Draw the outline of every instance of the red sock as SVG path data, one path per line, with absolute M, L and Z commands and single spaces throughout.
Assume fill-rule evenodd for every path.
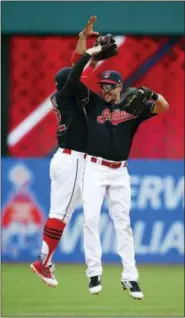
M 50 260 L 54 252 L 57 247 L 62 235 L 64 229 L 66 224 L 59 220 L 60 219 L 53 218 L 49 218 L 46 223 L 44 227 L 43 241 L 42 245 L 41 256 L 42 262 L 45 266 L 49 265 Z

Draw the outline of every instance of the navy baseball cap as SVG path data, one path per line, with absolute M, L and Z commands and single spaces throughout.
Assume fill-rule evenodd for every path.
M 101 80 L 97 83 L 100 84 L 119 84 L 123 82 L 122 77 L 120 73 L 112 70 L 108 71 L 106 71 L 101 74 Z
M 64 85 L 66 81 L 68 76 L 70 73 L 72 69 L 72 67 L 66 67 L 64 68 L 59 70 L 56 75 L 55 78 L 55 82 L 57 90 L 60 90 Z

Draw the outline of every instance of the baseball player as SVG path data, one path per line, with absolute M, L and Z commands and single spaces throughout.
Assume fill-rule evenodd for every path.
M 30 265 L 32 269 L 37 275 L 41 277 L 48 286 L 56 287 L 58 283 L 53 273 L 54 267 L 51 260 L 54 252 L 61 238 L 66 225 L 70 220 L 76 205 L 80 198 L 81 194 L 81 183 L 85 160 L 84 155 L 86 150 L 87 138 L 87 125 L 84 110 L 80 105 L 84 105 L 88 95 L 87 89 L 79 85 L 78 90 L 78 94 L 73 95 L 73 87 L 67 79 L 72 69 L 71 67 L 66 67 L 58 72 L 55 77 L 56 91 L 51 97 L 53 108 L 57 118 L 57 131 L 58 149 L 51 160 L 50 165 L 50 172 L 51 188 L 49 217 L 44 227 L 43 239 L 41 251 L 41 257 Z M 80 33 L 77 48 L 81 53 L 85 51 L 86 38 L 92 35 L 98 35 L 98 33 L 93 31 L 93 25 L 96 21 L 96 17 L 92 16 L 84 30 Z
M 99 82 L 101 88 L 102 96 L 90 91 L 89 98 L 89 102 L 86 106 L 86 111 L 88 118 L 88 140 L 86 162 L 83 178 L 83 198 L 84 216 L 85 220 L 84 225 L 84 242 L 85 258 L 87 266 L 86 274 L 89 279 L 89 291 L 93 294 L 98 294 L 102 289 L 101 279 L 102 273 L 102 266 L 101 259 L 102 253 L 100 241 L 99 228 L 100 212 L 105 194 L 106 192 L 109 204 L 109 212 L 114 224 L 117 238 L 117 251 L 121 258 L 124 269 L 121 276 L 121 283 L 124 290 L 127 289 L 134 299 L 143 299 L 144 296 L 138 282 L 138 273 L 135 262 L 134 247 L 132 230 L 130 224 L 131 193 L 130 180 L 127 168 L 127 162 L 133 138 L 140 124 L 144 121 L 155 116 L 156 114 L 164 112 L 169 108 L 168 103 L 162 95 L 158 94 L 147 88 L 132 88 L 121 96 L 123 80 L 120 73 L 111 70 L 103 73 Z M 75 91 L 75 85 L 77 85 L 84 67 L 92 57 L 98 60 L 98 55 L 105 51 L 106 43 L 104 41 L 98 45 L 88 49 L 74 67 L 70 75 L 70 79 Z M 108 45 L 113 41 L 108 38 Z

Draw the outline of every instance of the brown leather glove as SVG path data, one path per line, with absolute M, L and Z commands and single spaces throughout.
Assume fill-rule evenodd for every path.
M 113 37 L 111 34 L 108 34 L 104 36 L 99 36 L 96 41 L 94 45 L 95 46 L 101 45 L 102 47 L 101 53 L 100 51 L 95 57 L 96 61 L 104 60 L 114 56 L 118 54 L 117 46 Z

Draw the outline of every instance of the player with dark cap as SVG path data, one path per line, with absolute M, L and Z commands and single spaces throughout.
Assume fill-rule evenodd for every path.
M 87 137 L 87 125 L 85 113 L 83 107 L 88 99 L 88 89 L 78 86 L 78 94 L 73 94 L 73 86 L 68 80 L 72 67 L 67 67 L 60 70 L 55 77 L 56 92 L 51 97 L 51 101 L 53 106 L 53 110 L 57 118 L 57 131 L 58 149 L 52 158 L 50 164 L 51 193 L 50 198 L 50 211 L 48 219 L 44 227 L 43 239 L 40 258 L 31 264 L 32 270 L 49 286 L 55 287 L 59 284 L 53 273 L 54 267 L 52 261 L 52 257 L 56 249 L 61 238 L 66 225 L 70 220 L 77 204 L 81 199 L 81 181 L 85 163 L 84 156 L 86 151 Z M 92 16 L 83 32 L 88 36 L 94 33 L 92 27 L 96 19 Z M 80 38 L 82 42 L 86 39 Z
M 68 67 L 62 69 L 56 74 L 55 81 L 57 91 L 51 96 L 53 110 L 57 118 L 57 132 L 58 148 L 51 160 L 50 165 L 51 195 L 50 193 L 50 208 L 49 217 L 44 227 L 43 239 L 40 259 L 32 263 L 31 267 L 36 274 L 41 277 L 48 286 L 56 287 L 58 283 L 53 273 L 54 267 L 51 260 L 54 252 L 62 236 L 62 234 L 66 225 L 70 220 L 77 204 L 79 202 L 81 193 L 81 182 L 84 165 L 84 155 L 86 150 L 87 134 L 87 127 L 85 115 L 82 107 L 80 107 L 81 97 L 83 98 L 83 95 L 78 98 L 73 95 L 73 92 L 71 87 L 67 80 L 72 68 Z
M 130 88 L 129 92 L 122 94 L 122 79 L 120 73 L 113 71 L 107 71 L 102 74 L 100 82 L 102 97 L 90 90 L 89 97 L 89 101 L 86 107 L 86 112 L 88 119 L 88 136 L 86 162 L 83 178 L 83 197 L 84 219 L 84 244 L 85 258 L 87 266 L 86 274 L 89 280 L 89 291 L 93 294 L 98 294 L 102 289 L 101 279 L 103 271 L 101 258 L 102 254 L 99 227 L 101 207 L 106 193 L 109 205 L 109 212 L 114 224 L 117 238 L 117 251 L 122 261 L 123 269 L 121 276 L 121 284 L 124 290 L 127 289 L 132 297 L 139 300 L 144 298 L 143 293 L 138 283 L 139 276 L 135 261 L 134 244 L 132 230 L 130 223 L 131 193 L 130 178 L 127 168 L 127 161 L 134 136 L 140 124 L 144 121 L 168 110 L 169 104 L 162 95 L 148 88 Z M 83 69 L 88 62 L 92 57 L 97 59 L 97 55 L 104 49 L 102 45 L 88 49 L 85 53 L 74 67 L 69 77 L 70 82 L 74 84 L 74 90 L 80 80 Z
M 110 103 L 115 101 L 118 100 L 122 90 L 123 86 L 123 82 L 122 77 L 120 73 L 112 70 L 109 70 L 104 72 L 101 75 L 101 80 L 97 83 L 101 85 L 100 86 L 102 91 L 102 95 L 104 98 L 106 102 Z
M 72 67 L 65 67 L 58 71 L 55 77 L 55 82 L 56 88 L 59 92 L 60 88 L 61 90 L 62 88 L 66 82 L 68 76 L 72 69 Z

